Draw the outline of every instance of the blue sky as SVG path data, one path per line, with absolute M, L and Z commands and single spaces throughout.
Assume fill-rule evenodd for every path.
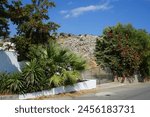
M 59 24 L 61 26 L 58 30 L 57 32 L 63 32 L 77 34 L 86 34 L 101 35 L 104 28 L 108 26 L 113 26 L 117 24 L 119 22 L 124 24 L 131 23 L 135 28 L 140 29 L 146 29 L 150 34 L 150 0 L 52 0 L 56 2 L 56 7 L 51 9 L 50 10 L 49 12 L 50 20 L 55 22 Z M 14 26 L 10 25 L 12 31 L 11 35 L 13 35 L 15 32 Z M 30 0 L 23 0 L 25 4 L 30 2 Z

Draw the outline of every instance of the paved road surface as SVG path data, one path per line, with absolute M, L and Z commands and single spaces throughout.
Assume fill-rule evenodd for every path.
M 111 88 L 101 89 L 99 88 L 97 92 L 93 94 L 87 94 L 79 97 L 75 97 L 71 99 L 78 100 L 87 100 L 85 99 L 92 100 L 150 100 L 150 83 L 140 83 L 138 84 L 126 85 L 118 87 Z

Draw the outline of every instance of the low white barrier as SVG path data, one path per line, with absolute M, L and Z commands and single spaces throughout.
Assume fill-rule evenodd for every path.
M 87 81 L 80 82 L 76 84 L 75 84 L 72 86 L 66 86 L 65 88 L 65 86 L 54 88 L 53 88 L 50 90 L 46 90 L 38 92 L 28 93 L 23 95 L 19 95 L 19 99 L 23 100 L 24 99 L 28 99 L 35 98 L 43 96 L 55 95 L 57 94 L 70 92 L 77 91 L 86 90 L 96 88 L 96 80 L 89 80 Z

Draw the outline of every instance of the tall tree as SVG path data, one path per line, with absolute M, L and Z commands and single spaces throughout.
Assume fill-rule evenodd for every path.
M 150 55 L 149 51 L 150 45 L 150 38 L 149 34 L 142 30 L 138 30 L 132 27 L 133 26 L 129 24 L 127 25 L 118 24 L 115 26 L 106 28 L 103 33 L 102 38 L 98 39 L 96 43 L 95 55 L 97 63 L 102 66 L 109 67 L 112 71 L 114 74 L 114 75 L 126 77 L 124 76 L 131 76 L 136 71 L 141 71 L 144 76 L 144 74 L 148 74 L 149 71 L 148 70 L 150 66 L 147 64 L 149 64 L 147 60 L 148 60 Z M 141 66 L 145 66 L 144 68 Z
M 59 25 L 53 22 L 49 21 L 50 17 L 49 19 L 48 12 L 49 8 L 55 7 L 55 3 L 50 0 L 31 0 L 31 4 L 27 4 L 23 6 L 21 2 L 22 1 L 13 2 L 13 4 L 11 8 L 10 7 L 10 12 L 12 12 L 12 18 L 11 18 L 14 23 L 18 25 L 18 33 L 19 35 L 23 35 L 26 38 L 30 40 L 32 44 L 43 44 L 47 42 L 53 32 L 55 32 L 59 26 Z M 16 13 L 18 14 L 17 16 L 15 15 Z
M 31 0 L 31 3 L 29 4 L 23 4 L 21 0 L 16 0 L 18 1 L 13 1 L 9 8 L 9 10 L 11 17 L 11 21 L 15 24 L 17 25 L 17 31 L 18 35 L 15 37 L 14 41 L 16 45 L 16 49 L 19 55 L 19 57 L 18 55 L 19 60 L 27 60 L 29 59 L 27 55 L 30 50 L 29 49 L 32 45 L 33 44 L 43 44 L 45 45 L 48 41 L 50 39 L 54 39 L 53 35 L 59 26 L 59 25 L 51 21 L 50 22 L 50 18 L 48 15 L 49 9 L 55 7 L 55 3 L 50 0 Z
M 8 22 L 9 17 L 8 12 L 8 1 L 6 0 L 0 0 L 0 38 L 1 38 L 5 39 L 9 34 L 9 28 L 8 25 L 9 27 Z

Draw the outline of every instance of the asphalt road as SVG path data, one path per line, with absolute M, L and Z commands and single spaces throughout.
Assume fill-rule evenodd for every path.
M 71 98 L 74 100 L 150 100 L 150 83 L 137 83 L 139 84 L 125 85 L 121 86 L 112 88 L 100 89 L 99 87 L 99 89 L 96 93 L 83 95 L 82 96 Z

